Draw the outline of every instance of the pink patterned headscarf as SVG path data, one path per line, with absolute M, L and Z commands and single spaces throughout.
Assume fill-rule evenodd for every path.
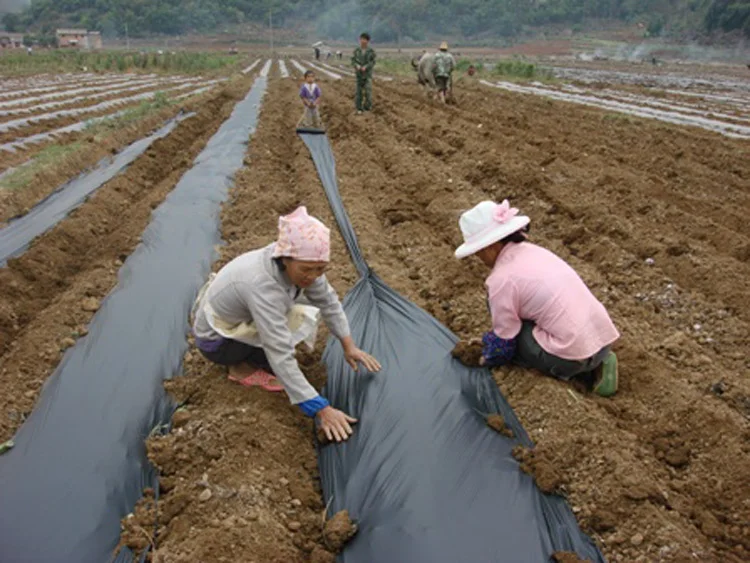
M 279 234 L 273 257 L 287 257 L 303 261 L 318 262 L 330 262 L 330 230 L 321 222 L 308 214 L 305 206 L 301 206 L 292 213 L 279 218 Z

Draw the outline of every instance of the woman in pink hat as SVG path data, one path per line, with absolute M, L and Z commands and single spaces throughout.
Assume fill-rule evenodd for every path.
M 465 242 L 455 252 L 457 259 L 475 255 L 492 271 L 486 282 L 493 330 L 484 334 L 481 364 L 493 367 L 511 363 L 537 370 L 561 380 L 581 379 L 600 396 L 610 396 L 616 394 L 618 383 L 617 359 L 610 347 L 620 336 L 603 305 L 598 301 L 572 267 L 552 252 L 527 241 L 526 234 L 530 219 L 522 215 L 506 201 L 499 205 L 491 201 L 482 202 L 461 216 L 460 226 Z
M 230 379 L 247 386 L 259 386 L 269 391 L 286 391 L 292 403 L 298 405 L 307 416 L 318 417 L 322 429 L 330 440 L 346 440 L 352 433 L 351 424 L 356 420 L 329 405 L 306 379 L 295 358 L 295 346 L 302 341 L 312 345 L 315 339 L 318 315 L 322 316 L 330 331 L 341 341 L 347 362 L 356 371 L 358 362 L 371 372 L 380 371 L 380 365 L 374 358 L 357 347 L 351 336 L 348 322 L 338 297 L 324 275 L 330 260 L 330 230 L 318 220 L 308 215 L 306 207 L 300 207 L 291 214 L 280 218 L 278 240 L 269 246 L 243 254 L 225 265 L 201 290 L 194 308 L 193 330 L 197 346 L 205 357 L 215 363 L 228 366 Z

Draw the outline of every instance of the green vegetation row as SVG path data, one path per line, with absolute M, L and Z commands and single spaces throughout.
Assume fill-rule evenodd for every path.
M 116 71 L 121 72 L 142 70 L 152 72 L 171 72 L 184 74 L 207 73 L 228 69 L 239 64 L 239 57 L 225 54 L 198 52 L 131 53 L 125 52 L 87 52 L 58 50 L 45 52 L 37 51 L 31 57 L 22 52 L 7 53 L 0 57 L 0 74 L 25 74 L 43 72 L 68 72 L 86 70 L 91 72 Z
M 32 0 L 29 8 L 20 15 L 8 15 L 3 22 L 10 31 L 32 30 L 47 36 L 63 24 L 101 31 L 106 35 L 123 37 L 127 33 L 132 37 L 154 34 L 180 34 L 190 31 L 216 31 L 228 26 L 252 22 L 267 25 L 271 13 L 276 26 L 288 23 L 316 23 L 319 33 L 329 37 L 353 39 L 363 29 L 369 29 L 380 42 L 407 38 L 421 40 L 428 34 L 460 35 L 464 37 L 516 36 L 529 27 L 553 24 L 575 26 L 587 21 L 601 19 L 643 24 L 645 33 L 655 35 L 665 32 L 708 33 L 718 31 L 742 33 L 750 38 L 750 0 L 303 0 Z

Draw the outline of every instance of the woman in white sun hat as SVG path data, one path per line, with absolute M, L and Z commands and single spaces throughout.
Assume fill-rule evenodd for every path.
M 455 252 L 457 259 L 475 255 L 492 271 L 486 282 L 493 330 L 484 334 L 481 364 L 492 367 L 512 363 L 523 367 L 536 369 L 560 380 L 581 379 L 600 396 L 610 396 L 616 393 L 618 384 L 617 359 L 610 347 L 620 336 L 603 305 L 598 301 L 572 267 L 552 252 L 527 241 L 526 234 L 531 219 L 522 215 L 505 200 L 501 205 L 485 200 L 462 215 L 459 223 L 465 242 Z

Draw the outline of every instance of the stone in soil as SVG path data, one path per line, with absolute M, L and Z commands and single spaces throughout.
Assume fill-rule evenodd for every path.
M 100 307 L 99 300 L 93 297 L 89 297 L 84 299 L 81 305 L 82 310 L 89 312 L 96 312 Z

